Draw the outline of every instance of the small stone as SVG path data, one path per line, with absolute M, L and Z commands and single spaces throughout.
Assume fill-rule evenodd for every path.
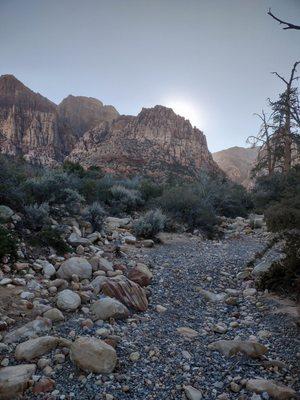
M 190 338 L 194 338 L 198 336 L 199 334 L 198 332 L 188 327 L 180 327 L 176 329 L 178 333 L 185 337 Z
M 212 327 L 213 331 L 217 333 L 221 333 L 222 334 L 227 332 L 227 328 L 226 324 L 225 324 L 221 322 L 220 322 L 216 324 Z
M 188 400 L 201 400 L 202 398 L 202 392 L 201 392 L 193 387 L 189 385 L 188 386 L 184 386 L 184 388 L 185 394 Z
M 163 313 L 167 311 L 167 308 L 161 305 L 157 305 L 156 307 L 156 311 L 159 313 Z
M 140 357 L 140 353 L 138 352 L 133 352 L 132 354 L 131 352 L 129 359 L 130 357 L 130 360 L 134 362 L 138 361 Z

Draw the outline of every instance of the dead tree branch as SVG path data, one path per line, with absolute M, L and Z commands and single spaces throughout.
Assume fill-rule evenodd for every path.
M 296 25 L 282 20 L 275 16 L 271 11 L 271 9 L 270 8 L 267 14 L 271 16 L 274 19 L 280 23 L 280 24 L 285 25 L 283 28 L 285 30 L 289 30 L 291 29 L 296 30 L 300 30 L 300 25 Z

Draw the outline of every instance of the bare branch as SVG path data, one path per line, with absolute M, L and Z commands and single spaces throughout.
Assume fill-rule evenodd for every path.
M 280 75 L 276 72 L 273 72 L 271 73 L 275 75 L 282 80 L 287 86 L 288 84 L 288 82 Z
M 281 24 L 286 25 L 282 28 L 285 30 L 293 29 L 294 30 L 300 30 L 300 25 L 296 25 L 282 20 L 275 16 L 271 11 L 271 9 L 270 8 L 267 14 L 270 15 L 270 16 Z

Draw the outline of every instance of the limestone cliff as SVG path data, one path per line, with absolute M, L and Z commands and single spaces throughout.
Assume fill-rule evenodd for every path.
M 94 165 L 100 166 L 106 172 L 117 172 L 121 174 L 145 174 L 160 177 L 173 173 L 183 175 L 195 176 L 202 169 L 217 171 L 217 166 L 208 150 L 205 136 L 199 129 L 193 128 L 189 121 L 175 114 L 172 109 L 161 106 L 156 106 L 152 108 L 145 108 L 136 116 L 121 116 L 110 123 L 102 123 L 84 134 L 67 158 L 72 161 L 79 162 L 86 167 Z

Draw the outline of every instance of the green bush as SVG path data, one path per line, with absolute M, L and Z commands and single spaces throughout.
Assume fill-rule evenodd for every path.
M 105 215 L 106 214 L 104 209 L 103 208 L 100 203 L 96 202 L 95 202 L 88 206 L 86 207 L 83 213 L 83 217 L 92 224 L 94 230 L 96 230 L 100 231 L 102 228 Z
M 125 212 L 129 213 L 133 211 L 138 209 L 143 203 L 140 192 L 134 189 L 129 189 L 123 186 L 119 185 L 113 185 L 110 190 L 110 195 L 109 204 L 112 208 L 112 211 L 115 213 Z
M 146 201 L 146 202 L 150 200 L 158 197 L 162 195 L 164 186 L 162 184 L 158 184 L 148 179 L 143 179 L 145 180 L 142 180 L 139 186 L 139 190 L 141 193 L 142 198 Z
M 300 226 L 300 193 L 297 197 L 289 199 L 284 199 L 276 204 L 268 208 L 265 212 L 265 217 L 268 229 L 274 232 L 279 232 L 283 230 L 296 228 Z
M 298 297 L 298 301 L 300 297 L 300 232 L 296 230 L 292 230 L 284 235 L 286 242 L 284 251 L 286 254 L 286 258 L 279 262 L 274 263 L 269 271 L 263 274 L 258 285 L 261 289 L 267 289 L 281 292 L 285 294 L 291 294 L 295 293 Z
M 40 229 L 45 225 L 49 223 L 49 207 L 48 203 L 43 203 L 39 205 L 35 203 L 34 205 L 26 206 L 25 207 L 25 213 L 26 215 L 25 222 L 29 227 L 30 228 L 36 230 Z
M 44 247 L 51 247 L 56 250 L 57 254 L 62 255 L 72 251 L 72 248 L 69 246 L 67 244 L 62 237 L 59 229 L 50 226 L 42 228 L 39 232 L 34 235 L 30 237 L 30 241 L 33 246 Z
M 17 253 L 17 240 L 15 236 L 8 230 L 2 226 L 0 224 L 0 263 L 4 257 L 8 257 L 11 262 L 16 261 L 18 256 Z
M 151 210 L 139 218 L 134 224 L 133 229 L 135 234 L 139 237 L 150 238 L 154 238 L 158 233 L 164 229 L 166 221 L 166 216 L 158 209 L 154 210 Z

